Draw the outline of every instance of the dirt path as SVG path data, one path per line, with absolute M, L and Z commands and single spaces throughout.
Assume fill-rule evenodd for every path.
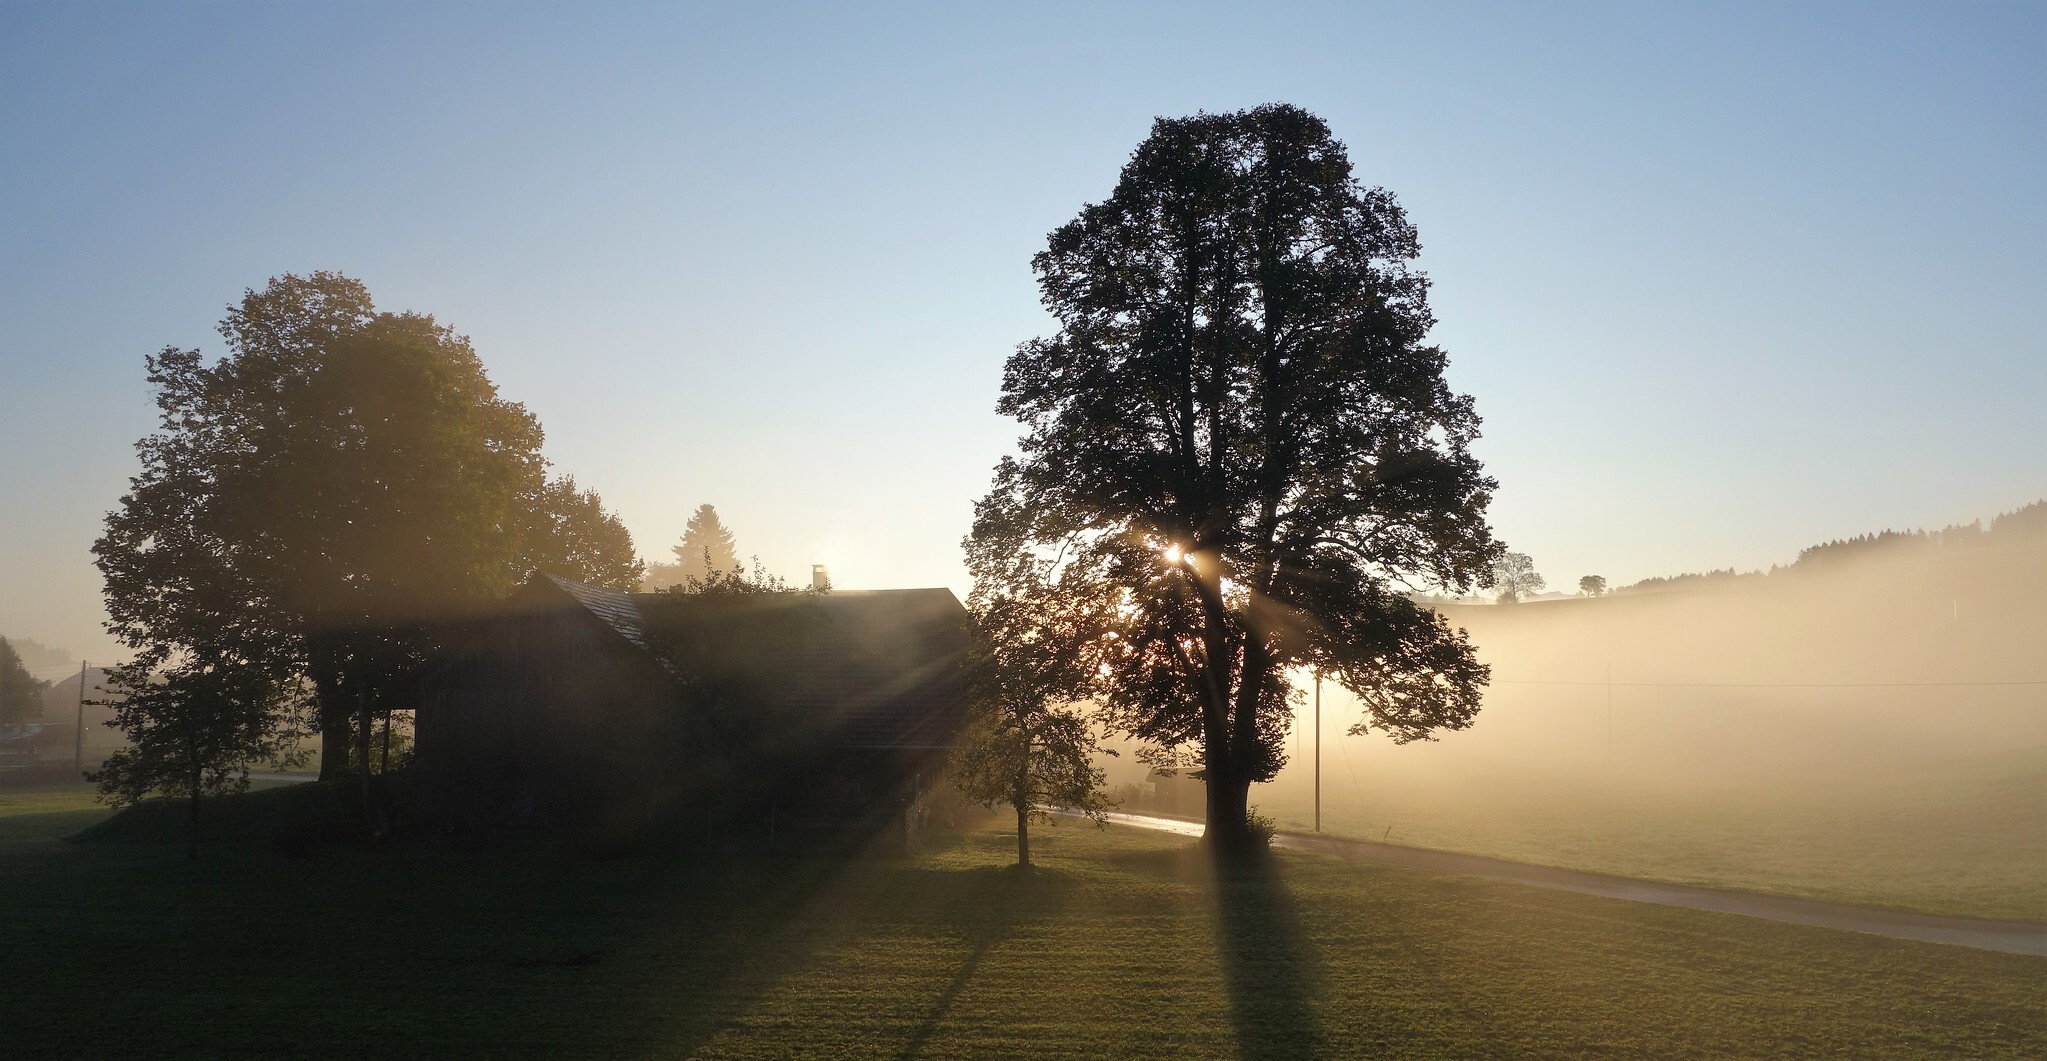
M 1400 865 L 1599 896 L 1744 915 L 1766 919 L 2010 953 L 2047 956 L 2047 925 L 1919 913 L 1684 885 L 1651 882 L 1483 857 L 1362 841 L 1282 833 L 1274 838 L 1275 846 L 1329 854 L 1348 859 Z M 1199 822 L 1113 813 L 1107 817 L 1114 823 L 1199 837 L 1204 828 Z

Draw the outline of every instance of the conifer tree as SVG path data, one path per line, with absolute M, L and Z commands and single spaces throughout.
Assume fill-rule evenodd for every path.
M 679 581 L 709 582 L 713 575 L 733 572 L 741 569 L 733 536 L 723 524 L 712 504 L 702 504 L 689 518 L 680 544 L 671 548 L 677 559 Z

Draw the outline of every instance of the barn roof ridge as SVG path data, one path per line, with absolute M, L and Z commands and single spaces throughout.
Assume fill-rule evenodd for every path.
M 527 580 L 528 606 L 545 602 L 545 610 L 565 609 L 610 630 L 625 642 L 625 649 L 678 678 L 706 661 L 676 655 L 680 642 L 708 629 L 714 637 L 788 636 L 769 672 L 747 675 L 744 680 L 767 679 L 774 687 L 773 697 L 784 707 L 831 727 L 840 746 L 906 750 L 950 748 L 958 721 L 959 671 L 966 654 L 967 612 L 947 586 L 708 598 L 623 592 L 536 570 Z M 784 606 L 816 606 L 825 622 L 781 629 L 774 614 Z M 744 604 L 771 605 L 765 612 Z M 723 615 L 724 605 L 743 606 Z
M 538 582 L 543 580 L 568 596 L 597 619 L 639 649 L 652 652 L 647 638 L 644 618 L 630 593 L 588 584 L 543 571 L 535 571 L 530 581 Z

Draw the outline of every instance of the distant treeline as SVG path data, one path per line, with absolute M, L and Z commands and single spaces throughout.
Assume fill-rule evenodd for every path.
M 1789 566 L 1774 566 L 1767 571 L 1738 572 L 1732 568 L 1644 579 L 1616 590 L 1621 593 L 1697 587 L 1833 568 L 1880 554 L 1889 557 L 1903 553 L 1935 551 L 1956 552 L 1992 546 L 2013 546 L 2032 544 L 2047 547 L 2047 499 L 1995 517 L 1986 528 L 1979 520 L 1935 530 L 1884 531 L 1828 541 L 1803 549 Z

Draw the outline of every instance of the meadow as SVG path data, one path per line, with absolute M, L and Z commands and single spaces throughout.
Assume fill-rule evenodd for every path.
M 1403 769 L 1402 758 L 1430 752 L 1332 736 L 1325 746 L 1321 825 L 1328 835 L 1389 842 L 1638 878 L 1937 913 L 2047 922 L 2047 765 L 2032 751 L 1866 777 L 1787 774 L 1675 786 L 1612 776 L 1596 765 L 1574 774 L 1504 767 L 1490 775 Z M 1276 783 L 1254 789 L 1254 800 L 1286 830 L 1309 832 L 1315 823 L 1313 789 L 1307 770 L 1291 769 Z
M 0 967 L 10 988 L 0 999 L 9 1056 L 535 1056 L 1245 1057 L 1352 1056 L 2038 1056 L 2047 1049 L 2047 961 L 1651 906 L 1280 851 L 1264 869 L 1217 876 L 1184 839 L 1071 825 L 1039 831 L 1036 871 L 1010 869 L 1013 839 L 997 821 L 909 858 L 669 853 L 596 861 L 539 836 L 466 845 L 330 846 L 287 856 L 263 844 L 215 842 L 195 864 L 144 829 L 85 844 L 58 839 L 98 813 L 64 791 L 10 795 L 0 806 Z
M 1949 914 L 2047 922 L 2047 676 L 2038 657 L 2039 630 L 2047 629 L 2047 549 L 1984 549 L 1955 554 L 1905 551 L 1811 575 L 1755 577 L 1717 588 L 1492 606 L 1443 606 L 1448 619 L 1467 630 L 1494 679 L 1474 727 L 1405 746 L 1345 732 L 1362 714 L 1349 695 L 1325 682 L 1322 732 L 1322 828 L 1340 835 L 1642 878 Z M 1254 789 L 1252 800 L 1288 829 L 1314 825 L 1312 704 L 1302 702 L 1279 779 Z

